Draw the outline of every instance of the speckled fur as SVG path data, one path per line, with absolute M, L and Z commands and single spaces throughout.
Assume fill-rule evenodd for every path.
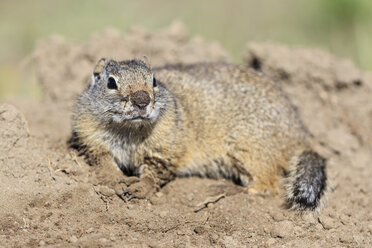
M 91 153 L 110 153 L 118 166 L 126 173 L 140 176 L 146 166 L 145 158 L 151 157 L 165 161 L 175 167 L 179 176 L 188 176 L 195 175 L 214 178 L 228 178 L 257 192 L 277 192 L 277 176 L 289 173 L 288 182 L 293 184 L 299 177 L 304 188 L 314 185 L 301 175 L 307 175 L 298 169 L 303 151 L 311 151 L 307 138 L 308 135 L 299 117 L 287 97 L 276 83 L 257 72 L 246 67 L 220 63 L 203 63 L 191 65 L 175 65 L 152 69 L 144 62 L 140 60 L 123 61 L 119 62 L 101 59 L 97 64 L 90 84 L 78 99 L 74 112 L 73 131 L 80 141 Z M 131 94 L 140 90 L 147 91 L 151 101 L 144 111 L 136 109 L 131 104 Z M 298 203 L 293 187 L 287 186 L 289 206 L 299 209 L 317 209 L 320 199 L 304 204 Z M 114 77 L 118 85 L 118 90 L 107 89 L 108 77 Z M 316 177 L 320 167 L 315 163 L 315 171 L 311 175 Z M 312 196 L 323 196 L 322 192 L 315 192 Z M 130 120 L 131 117 L 144 117 L 139 120 Z M 322 179 L 326 181 L 325 170 Z M 306 164 L 306 168 L 312 168 L 310 164 Z M 320 156 L 315 153 L 310 153 L 316 157 Z M 156 86 L 152 77 L 156 77 Z

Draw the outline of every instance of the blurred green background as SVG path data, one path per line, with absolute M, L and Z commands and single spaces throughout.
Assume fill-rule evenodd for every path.
M 92 32 L 100 31 L 109 26 L 118 28 L 124 33 L 131 25 L 140 25 L 150 30 L 155 31 L 170 24 L 174 20 L 180 20 L 184 22 L 191 35 L 197 34 L 209 40 L 218 40 L 222 45 L 232 56 L 235 62 L 240 62 L 242 54 L 248 41 L 274 41 L 292 45 L 317 46 L 325 49 L 341 57 L 350 58 L 361 67 L 368 70 L 372 68 L 372 0 L 267 0 L 263 1 L 251 0 L 190 0 L 186 1 L 166 0 L 139 0 L 135 1 L 121 0 L 67 0 L 63 1 L 59 0 L 7 1 L 1 0 L 0 5 L 0 100 L 10 96 L 28 97 L 37 98 L 38 92 L 34 87 L 26 85 L 19 72 L 18 65 L 22 58 L 31 52 L 37 40 L 52 34 L 60 34 L 65 36 L 68 41 L 79 42 L 88 39 Z

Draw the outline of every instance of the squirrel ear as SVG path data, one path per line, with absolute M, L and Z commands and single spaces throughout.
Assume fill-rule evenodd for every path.
M 141 60 L 143 62 L 144 62 L 147 67 L 151 69 L 151 65 L 148 57 L 147 56 L 143 56 Z
M 103 71 L 105 63 L 106 63 L 106 59 L 104 58 L 100 58 L 96 64 L 93 72 L 93 76 L 94 78 L 98 78 L 101 72 Z

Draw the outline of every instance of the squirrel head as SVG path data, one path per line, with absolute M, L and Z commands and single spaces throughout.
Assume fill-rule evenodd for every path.
M 148 63 L 142 60 L 132 60 L 118 61 L 101 58 L 97 63 L 93 71 L 91 82 L 86 92 L 89 99 L 89 103 L 92 113 L 105 124 L 114 123 L 122 125 L 150 124 L 155 122 L 159 116 L 160 110 L 163 104 L 159 101 L 159 87 L 157 82 Z

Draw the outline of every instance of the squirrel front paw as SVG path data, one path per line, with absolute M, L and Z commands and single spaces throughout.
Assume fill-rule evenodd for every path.
M 134 198 L 141 199 L 148 198 L 153 194 L 159 189 L 159 185 L 156 179 L 151 172 L 146 169 L 144 169 L 140 178 L 133 176 L 120 179 L 118 183 L 118 186 L 115 191 L 120 198 L 126 202 Z

